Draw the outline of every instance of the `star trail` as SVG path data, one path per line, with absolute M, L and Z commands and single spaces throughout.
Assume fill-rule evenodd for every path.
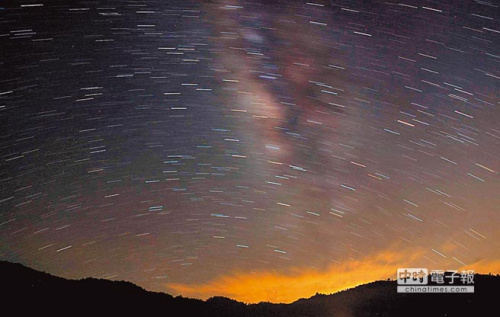
M 261 0 L 179 1 L 56 1 L 9 1 L 0 8 L 0 259 L 16 262 L 66 278 L 94 277 L 130 281 L 146 289 L 205 299 L 218 294 L 247 302 L 288 302 L 320 292 L 329 293 L 366 282 L 395 276 L 398 267 L 427 267 L 431 269 L 471 269 L 481 273 L 500 273 L 500 159 L 500 87 L 500 4 L 486 1 L 265 1 Z

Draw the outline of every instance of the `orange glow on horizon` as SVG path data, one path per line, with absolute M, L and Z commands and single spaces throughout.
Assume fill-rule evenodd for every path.
M 302 298 L 308 298 L 317 293 L 329 294 L 378 280 L 395 279 L 396 269 L 400 267 L 419 267 L 414 265 L 425 252 L 421 250 L 410 257 L 398 252 L 388 252 L 371 256 L 358 261 L 347 261 L 343 263 L 333 265 L 323 271 L 306 268 L 292 268 L 286 273 L 277 273 L 273 271 L 266 271 L 249 273 L 245 272 L 234 272 L 228 275 L 219 277 L 207 283 L 190 285 L 182 284 L 166 284 L 168 290 L 186 297 L 199 298 L 205 300 L 213 296 L 222 296 L 248 303 L 268 302 L 279 303 L 290 303 Z M 487 273 L 500 273 L 500 260 L 493 261 L 482 261 L 459 269 L 472 269 L 476 272 Z M 454 269 L 449 266 L 445 269 Z
M 286 273 L 278 273 L 271 271 L 267 271 L 251 273 L 235 272 L 229 275 L 217 278 L 205 284 L 198 285 L 168 284 L 167 287 L 175 292 L 184 296 L 205 299 L 214 296 L 223 296 L 247 303 L 257 303 L 262 301 L 286 303 L 290 303 L 300 298 L 308 298 L 317 293 L 329 294 L 377 280 L 395 277 L 396 268 L 403 262 L 401 254 L 394 252 L 388 252 L 358 261 L 350 261 L 333 265 L 324 271 L 320 271 L 307 268 L 292 268 Z M 416 256 L 406 259 L 409 264 Z

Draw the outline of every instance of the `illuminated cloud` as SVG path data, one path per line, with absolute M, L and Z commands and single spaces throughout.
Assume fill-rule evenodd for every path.
M 397 268 L 406 265 L 411 265 L 422 255 L 424 251 L 411 252 L 410 256 L 404 252 L 390 251 L 369 256 L 358 261 L 351 260 L 334 264 L 323 271 L 306 268 L 294 268 L 285 273 L 279 273 L 271 271 L 265 271 L 253 273 L 237 272 L 217 278 L 207 283 L 190 285 L 180 284 L 167 284 L 168 289 L 184 296 L 205 299 L 215 295 L 228 297 L 248 303 L 256 303 L 262 301 L 290 303 L 300 298 L 306 298 L 318 293 L 332 293 L 376 280 L 389 278 L 394 279 Z
M 392 246 L 383 252 L 367 256 L 357 261 L 351 260 L 333 264 L 325 270 L 320 270 L 303 267 L 292 268 L 286 272 L 264 271 L 250 273 L 236 271 L 229 275 L 221 276 L 203 284 L 177 284 L 173 283 L 167 285 L 168 291 L 190 297 L 205 299 L 215 296 L 223 296 L 247 303 L 257 303 L 263 301 L 289 303 L 301 298 L 308 298 L 317 293 L 328 294 L 333 293 L 377 280 L 395 279 L 397 267 L 426 267 L 430 269 L 461 270 L 465 269 L 484 274 L 500 272 L 500 260 L 483 260 L 461 267 L 453 266 L 450 261 L 443 261 L 438 264 L 429 262 L 427 256 L 431 251 L 424 248 L 402 249 Z

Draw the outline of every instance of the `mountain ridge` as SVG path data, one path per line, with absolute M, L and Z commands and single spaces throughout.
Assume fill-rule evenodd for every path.
M 146 290 L 130 282 L 88 278 L 77 280 L 66 279 L 35 270 L 18 263 L 0 261 L 0 274 L 4 307 L 13 306 L 19 312 L 26 311 L 49 312 L 53 315 L 68 314 L 60 307 L 69 307 L 78 311 L 91 313 L 108 311 L 114 313 L 153 313 L 164 312 L 168 315 L 199 316 L 264 316 L 310 317 L 331 316 L 338 317 L 361 316 L 477 316 L 493 312 L 498 309 L 495 305 L 495 293 L 500 285 L 500 275 L 475 275 L 475 293 L 469 294 L 396 294 L 396 281 L 390 280 L 373 282 L 361 285 L 332 294 L 317 294 L 309 298 L 302 298 L 290 304 L 278 304 L 266 302 L 255 304 L 246 304 L 225 297 L 215 296 L 205 301 Z M 21 300 L 30 304 L 20 306 L 15 304 Z

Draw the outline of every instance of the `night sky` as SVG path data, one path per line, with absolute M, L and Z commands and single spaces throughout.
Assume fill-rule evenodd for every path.
M 149 290 L 205 299 L 218 294 L 247 302 L 289 302 L 318 293 L 328 293 L 378 279 L 394 278 L 398 267 L 421 267 L 445 270 L 471 269 L 483 273 L 500 273 L 500 84 L 500 6 L 496 1 L 257 1 L 43 1 L 6 1 L 0 12 L 0 259 L 16 262 L 66 278 L 94 277 L 130 281 Z

